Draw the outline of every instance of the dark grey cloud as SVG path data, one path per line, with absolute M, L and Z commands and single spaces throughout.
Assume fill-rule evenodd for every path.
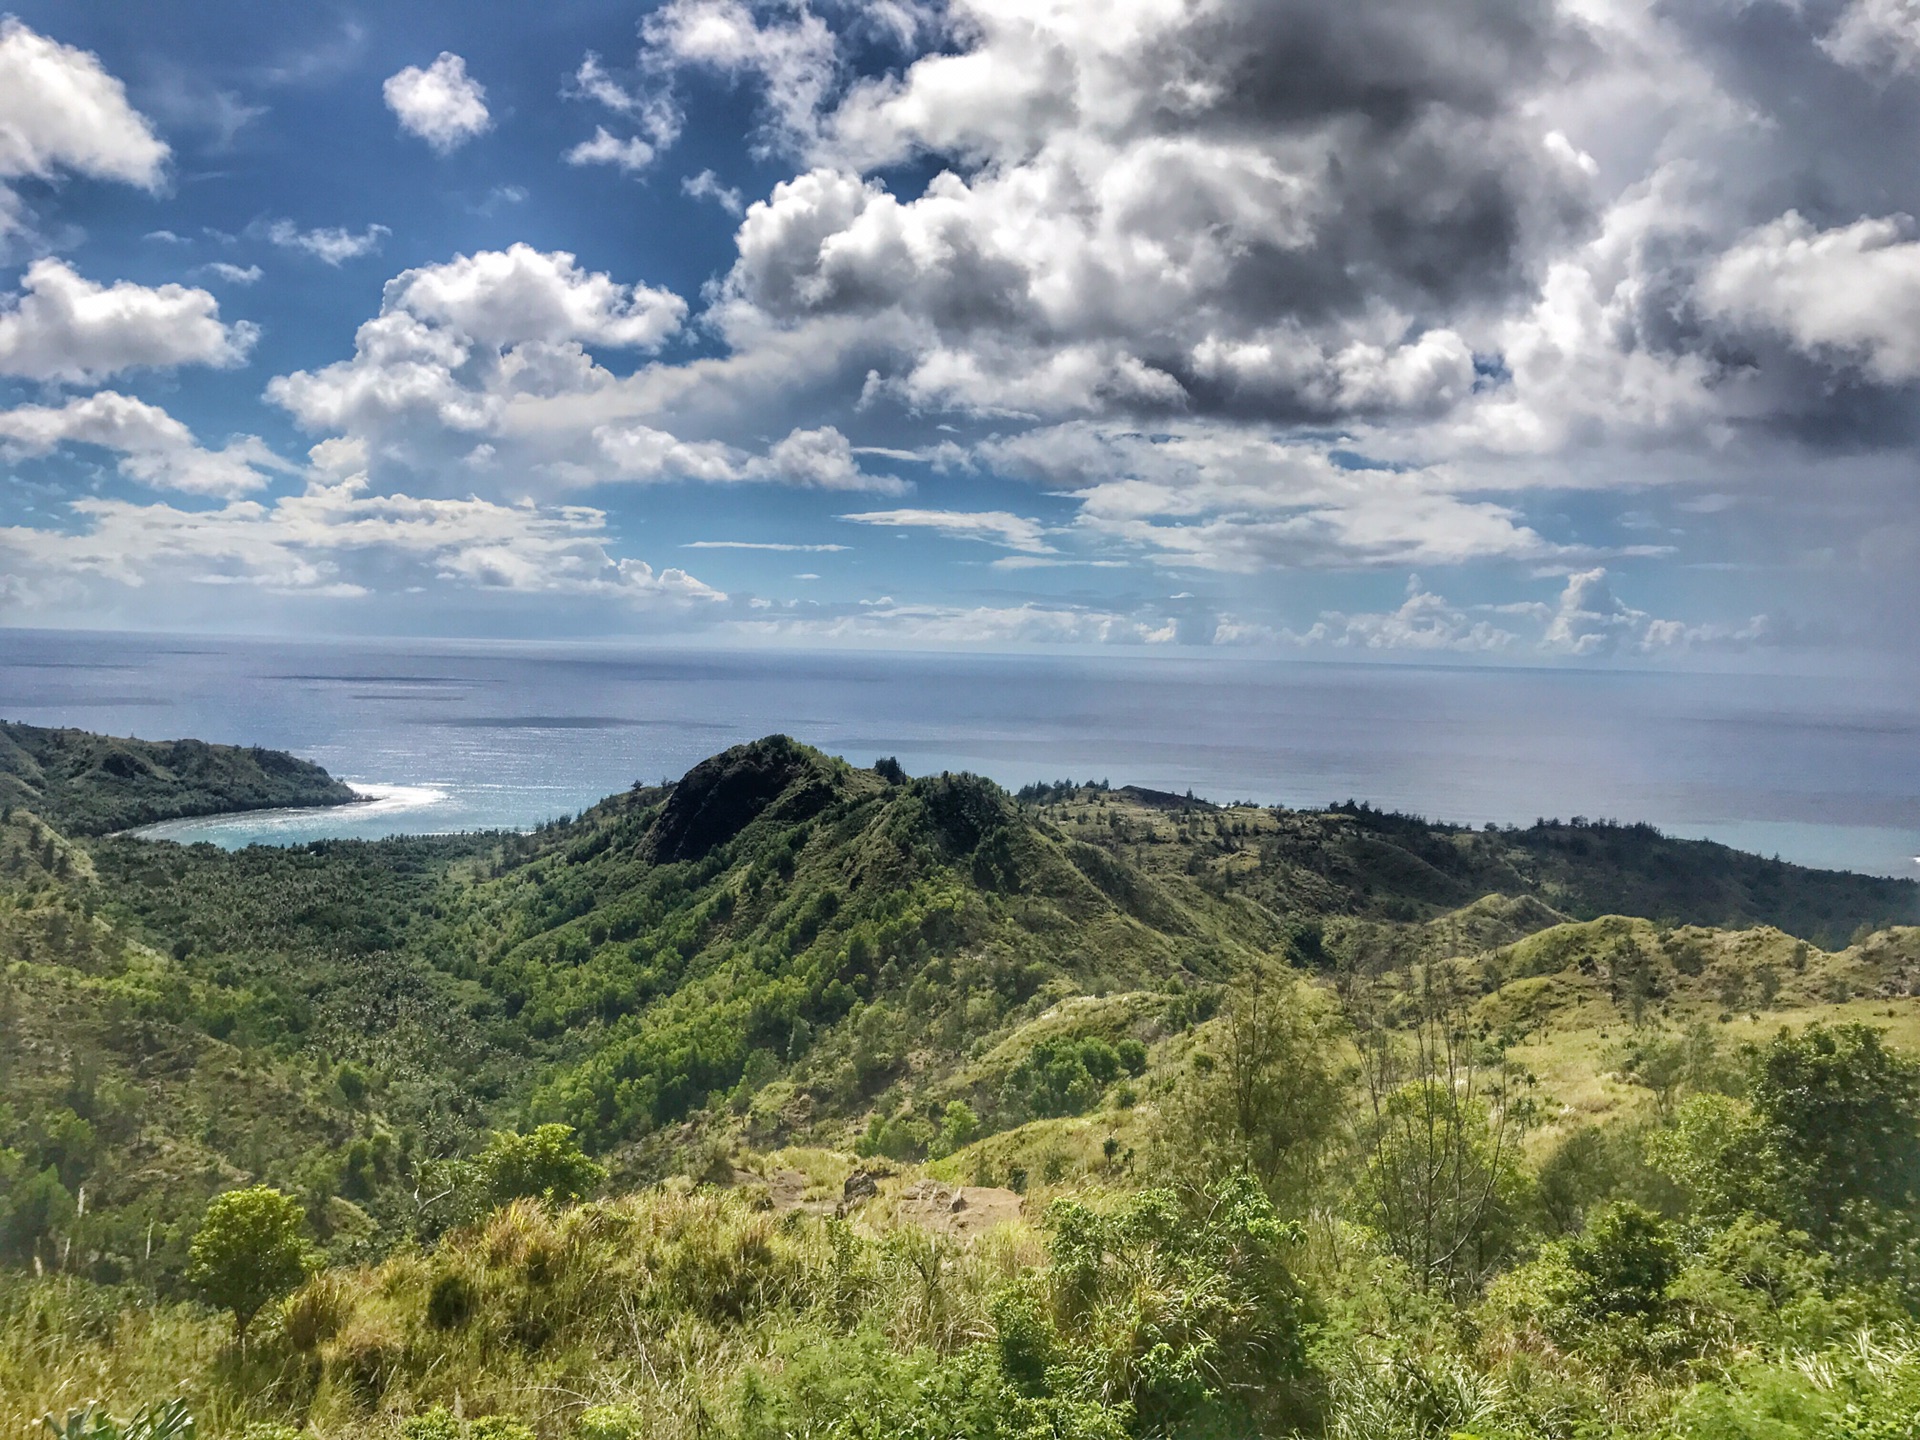
M 1023 17 L 956 6 L 948 13 L 963 54 L 930 54 L 900 75 L 856 84 L 821 121 L 812 151 L 822 163 L 748 214 L 726 298 L 758 320 L 793 325 L 824 316 L 896 314 L 911 323 L 908 363 L 942 357 L 898 378 L 919 399 L 995 405 L 964 369 L 1061 368 L 1061 347 L 1086 347 L 1080 383 L 1029 387 L 1039 408 L 1118 406 L 1144 413 L 1218 410 L 1283 419 L 1430 409 L 1431 395 L 1351 382 L 1335 357 L 1356 344 L 1393 351 L 1431 330 L 1511 304 L 1538 282 L 1543 257 L 1590 227 L 1592 202 L 1577 154 L 1546 142 L 1528 102 L 1597 60 L 1587 33 L 1541 0 L 1280 5 L 1239 0 L 1173 13 L 1124 4 L 1110 12 Z M 934 159 L 952 168 L 917 195 L 896 195 L 853 167 Z M 1448 391 L 1468 389 L 1467 348 L 1458 344 Z M 1272 363 L 1240 347 L 1314 352 Z

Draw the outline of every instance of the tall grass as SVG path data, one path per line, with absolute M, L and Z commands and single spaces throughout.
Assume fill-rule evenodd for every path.
M 948 1354 L 991 1337 L 990 1297 L 1046 1255 L 1037 1231 L 1016 1223 L 966 1243 L 906 1226 L 874 1230 L 839 1219 L 759 1208 L 752 1194 L 673 1186 L 567 1210 L 516 1201 L 429 1251 L 409 1250 L 374 1266 L 322 1272 L 263 1320 L 244 1359 L 230 1348 L 228 1326 L 209 1312 L 72 1281 L 15 1281 L 0 1291 L 0 1434 L 26 1436 L 39 1416 L 98 1402 L 119 1414 L 177 1394 L 192 1404 L 205 1440 L 244 1434 L 251 1423 L 296 1423 L 318 1438 L 397 1434 L 406 1419 L 442 1405 L 455 1415 L 516 1414 L 550 1436 L 568 1434 L 589 1406 L 623 1405 L 655 1440 L 707 1437 L 747 1369 L 778 1370 L 798 1336 L 832 1336 L 871 1323 L 892 1349 Z

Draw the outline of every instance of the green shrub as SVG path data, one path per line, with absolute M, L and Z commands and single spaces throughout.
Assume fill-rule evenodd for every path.
M 411 1417 L 402 1424 L 401 1431 L 403 1440 L 462 1440 L 462 1428 L 459 1420 L 443 1406 L 437 1406 L 424 1413 Z
M 444 1330 L 457 1328 L 469 1319 L 477 1303 L 477 1292 L 472 1282 L 457 1270 L 439 1273 L 430 1287 L 426 1309 L 427 1319 L 434 1328 Z
M 639 1410 L 629 1405 L 613 1404 L 588 1407 L 577 1418 L 574 1431 L 575 1440 L 644 1440 L 647 1429 L 644 1417 Z
M 90 1405 L 58 1420 L 50 1414 L 42 1418 L 42 1426 L 61 1440 L 194 1440 L 197 1428 L 195 1419 L 184 1400 L 177 1399 L 167 1402 L 153 1402 L 125 1420 L 118 1420 L 102 1407 Z
M 353 1312 L 354 1304 L 351 1289 L 343 1276 L 333 1273 L 324 1273 L 314 1277 L 286 1300 L 282 1313 L 282 1328 L 289 1344 L 299 1353 L 311 1353 L 337 1335 Z
M 583 1199 L 605 1179 L 607 1170 L 582 1152 L 570 1125 L 550 1123 L 538 1126 L 530 1135 L 497 1131 L 476 1162 L 488 1200 L 497 1207 L 519 1198 L 539 1198 L 555 1203 L 572 1203 Z
M 298 1202 L 268 1186 L 256 1186 L 215 1196 L 192 1243 L 188 1280 L 212 1303 L 233 1313 L 236 1337 L 243 1345 L 249 1323 L 267 1302 L 296 1288 L 315 1266 L 315 1258 L 305 1238 L 305 1214 Z
M 1121 1057 L 1110 1043 L 1098 1037 L 1054 1038 L 1038 1041 L 1008 1076 L 1002 1088 L 1001 1105 L 1012 1119 L 1077 1115 L 1096 1107 L 1106 1086 L 1119 1077 L 1123 1069 Z
M 1679 1250 L 1665 1223 L 1656 1214 L 1629 1202 L 1618 1202 L 1592 1216 L 1583 1235 L 1569 1245 L 1569 1263 L 1587 1282 L 1583 1302 L 1596 1315 L 1650 1315 L 1660 1308 L 1679 1270 Z

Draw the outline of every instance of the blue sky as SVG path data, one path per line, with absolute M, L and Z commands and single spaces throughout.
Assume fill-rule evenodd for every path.
M 1920 536 L 1913 399 L 1920 379 L 1920 167 L 1901 140 L 1920 118 L 1920 24 L 1895 0 L 1557 0 L 1055 0 L 279 7 L 20 3 L 0 34 L 0 624 L 279 632 L 632 635 L 732 644 L 1211 646 L 1317 655 L 1911 670 Z

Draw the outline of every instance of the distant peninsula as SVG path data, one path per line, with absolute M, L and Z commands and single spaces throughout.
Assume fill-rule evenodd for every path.
M 29 809 L 69 836 L 96 836 L 168 820 L 239 811 L 350 804 L 362 798 L 320 766 L 284 752 L 257 747 L 214 744 L 192 739 L 157 741 L 109 737 L 75 729 L 50 728 L 0 721 L 0 804 Z

